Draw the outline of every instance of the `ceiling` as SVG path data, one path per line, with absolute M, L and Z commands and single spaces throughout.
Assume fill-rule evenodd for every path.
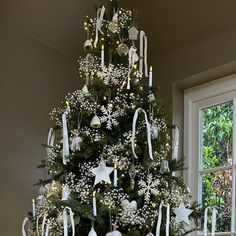
M 221 32 L 232 29 L 236 26 L 236 0 L 230 0 L 225 1 L 219 0 L 192 1 L 188 0 L 148 0 L 144 1 L 136 0 L 121 0 L 121 5 L 125 7 L 136 9 L 139 13 L 139 20 L 140 25 L 146 32 L 149 35 L 150 45 L 155 54 L 162 55 L 171 53 L 176 50 L 180 50 L 188 45 L 196 43 Z M 93 17 L 96 15 L 94 8 L 95 3 L 100 4 L 106 1 L 98 0 L 17 0 L 1 0 L 0 5 L 0 21 L 4 22 L 32 37 L 72 57 L 77 57 L 81 52 L 85 34 L 83 31 L 83 21 L 87 15 Z

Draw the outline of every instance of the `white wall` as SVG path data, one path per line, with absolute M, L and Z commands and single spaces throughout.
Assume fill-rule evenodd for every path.
M 0 235 L 9 236 L 16 236 L 21 235 L 21 224 L 23 217 L 27 215 L 27 211 L 31 209 L 31 199 L 35 197 L 36 189 L 32 185 L 42 177 L 42 171 L 37 170 L 36 167 L 44 156 L 45 151 L 41 144 L 46 142 L 47 130 L 52 124 L 49 120 L 48 114 L 51 109 L 58 104 L 66 93 L 75 89 L 79 86 L 79 80 L 75 74 L 76 68 L 76 61 L 70 60 L 61 53 L 4 25 L 0 25 L 0 122 L 1 126 L 0 133 L 0 165 L 1 169 L 0 174 L 1 185 L 0 212 Z

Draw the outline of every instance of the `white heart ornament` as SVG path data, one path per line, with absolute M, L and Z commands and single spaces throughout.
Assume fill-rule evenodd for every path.
M 113 231 L 106 234 L 106 236 L 122 236 L 122 235 L 119 231 L 115 230 L 117 231 Z
M 129 211 L 133 211 L 137 210 L 137 202 L 134 200 L 130 202 L 127 200 L 123 200 L 121 204 L 121 205 L 125 211 L 126 210 Z

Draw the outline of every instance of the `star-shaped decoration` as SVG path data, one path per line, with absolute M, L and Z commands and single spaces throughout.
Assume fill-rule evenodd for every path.
M 190 221 L 189 219 L 189 215 L 193 212 L 193 210 L 187 209 L 183 203 L 181 203 L 179 207 L 174 209 L 174 213 L 175 213 L 177 219 L 184 222 L 189 225 Z
M 99 182 L 104 181 L 108 183 L 111 183 L 109 174 L 115 169 L 112 167 L 107 167 L 104 161 L 105 160 L 101 160 L 101 162 L 100 162 L 98 167 L 91 170 L 91 171 L 95 176 L 95 180 L 94 185 L 98 184 Z

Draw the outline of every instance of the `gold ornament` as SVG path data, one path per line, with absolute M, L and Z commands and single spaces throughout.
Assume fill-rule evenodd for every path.
M 117 52 L 119 56 L 127 56 L 129 52 L 129 48 L 126 44 L 122 43 L 117 47 Z
M 118 22 L 114 21 L 111 21 L 108 26 L 108 30 L 112 32 L 113 33 L 117 33 L 119 29 L 119 27 Z

